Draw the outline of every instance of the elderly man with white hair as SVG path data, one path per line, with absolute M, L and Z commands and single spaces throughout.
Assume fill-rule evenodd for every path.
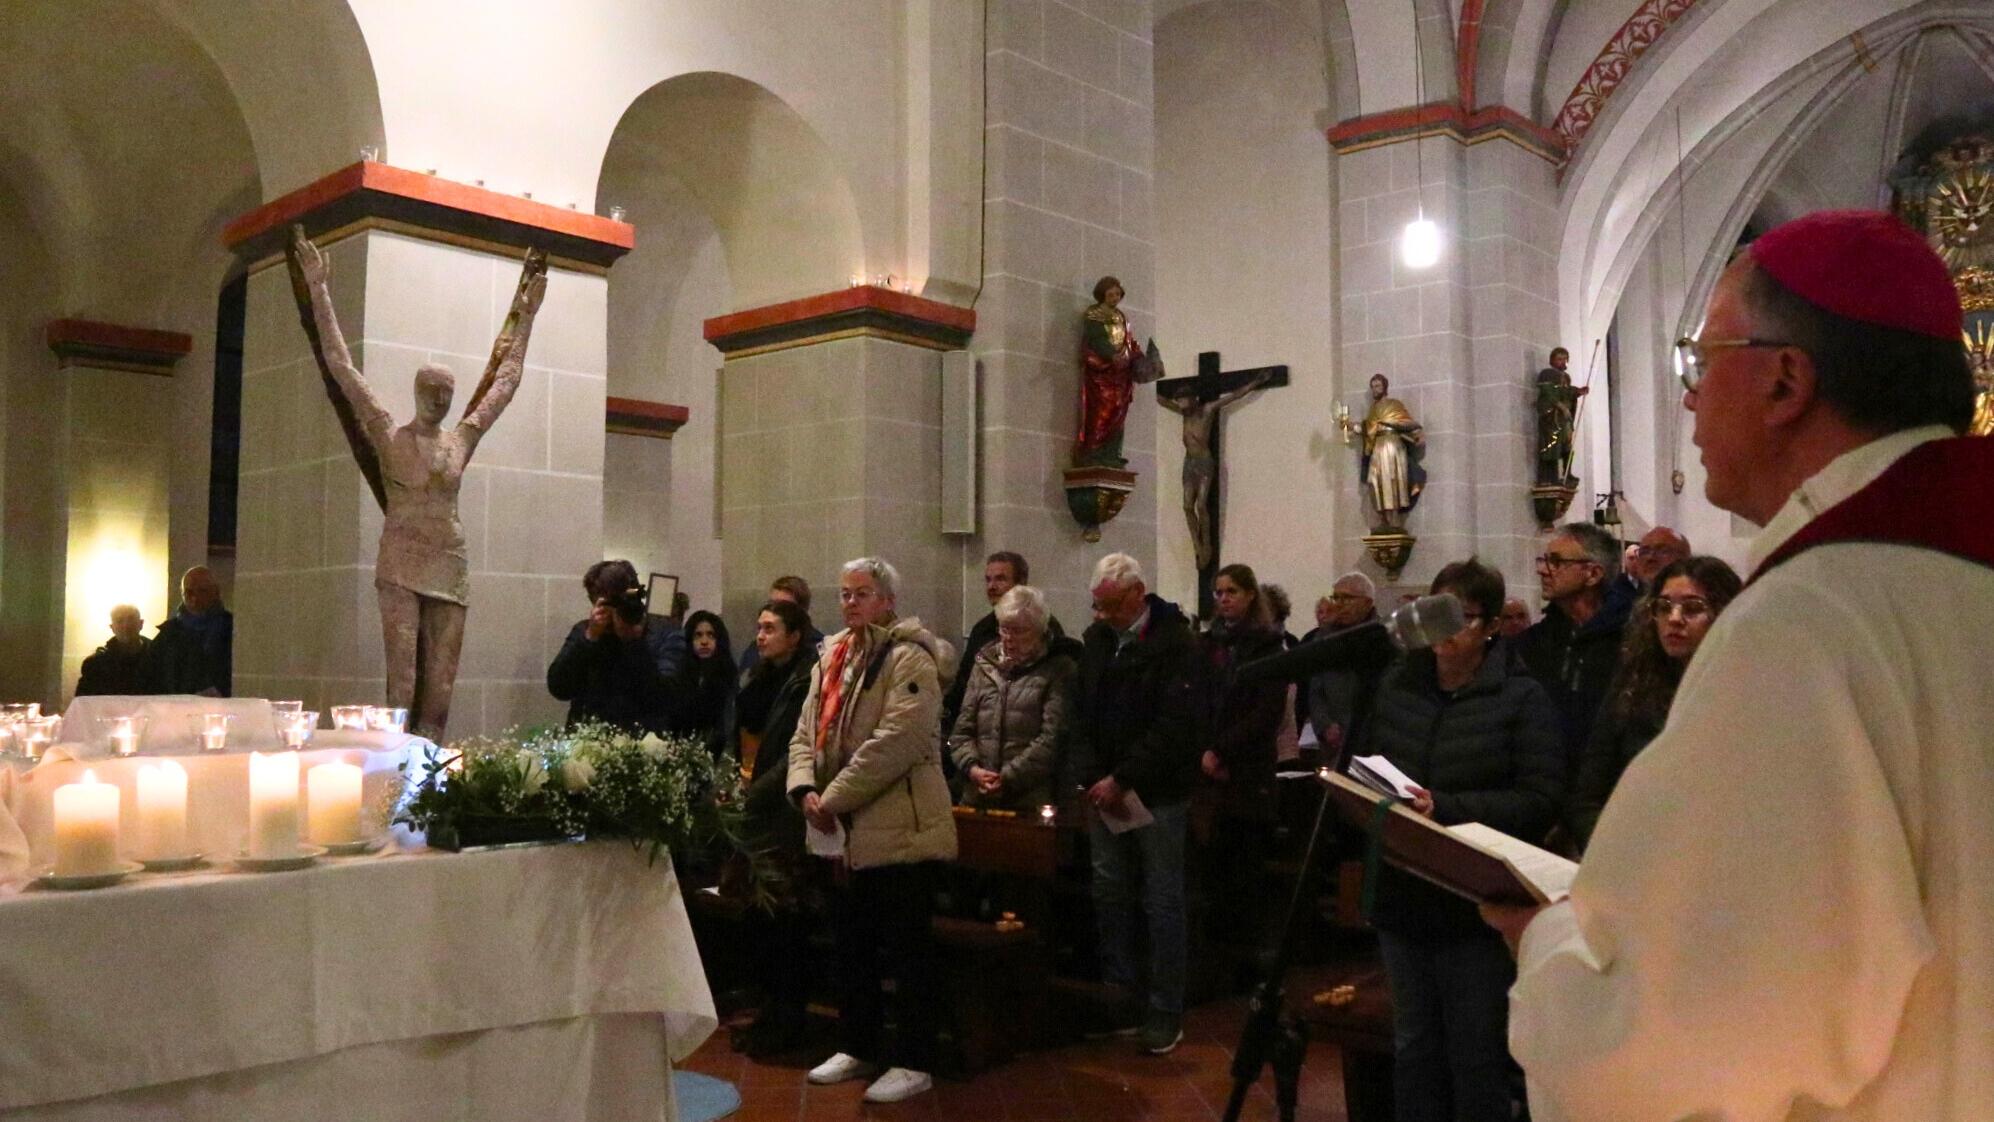
M 1178 607 L 1148 592 L 1138 561 L 1118 552 L 1097 563 L 1091 584 L 1094 622 L 1084 634 L 1073 747 L 1075 768 L 1097 817 L 1091 831 L 1094 897 L 1105 980 L 1126 1002 L 1104 1029 L 1117 1035 L 1139 1030 L 1138 1047 L 1150 1054 L 1168 1054 L 1181 1039 L 1187 951 L 1184 869 L 1189 797 L 1206 737 L 1196 649 L 1190 624 Z M 1147 921 L 1149 956 L 1147 972 L 1135 958 L 1135 923 Z M 1148 824 L 1118 830 L 1140 807 L 1154 818 Z M 1138 1005 L 1139 979 L 1147 978 L 1147 1002 Z
M 995 604 L 997 640 L 984 646 L 961 675 L 967 686 L 949 744 L 961 780 L 963 805 L 1014 810 L 1033 808 L 1054 802 L 1053 780 L 1071 714 L 1071 700 L 1080 643 L 1049 635 L 1050 614 L 1042 592 L 1026 584 L 1010 588 Z
M 939 1020 L 940 975 L 930 929 L 934 890 L 946 864 L 956 856 L 956 832 L 939 753 L 940 668 L 953 654 L 915 619 L 896 616 L 898 572 L 882 559 L 866 556 L 844 564 L 838 594 L 845 628 L 826 639 L 789 749 L 788 790 L 808 820 L 813 854 L 836 853 L 822 863 L 843 867 L 827 877 L 836 948 L 833 958 L 840 997 L 840 1051 L 808 1073 L 811 1083 L 827 1084 L 862 1078 L 872 1080 L 864 1096 L 868 1102 L 897 1102 L 930 1089 Z M 883 975 L 895 976 L 896 1054 L 883 1074 Z
M 1345 668 L 1326 671 L 1309 678 L 1306 694 L 1310 724 L 1324 753 L 1338 757 L 1349 743 L 1360 716 L 1367 711 L 1381 673 Z M 1362 572 L 1352 571 L 1338 578 L 1332 586 L 1330 618 L 1320 634 L 1327 634 L 1377 619 L 1374 582 Z

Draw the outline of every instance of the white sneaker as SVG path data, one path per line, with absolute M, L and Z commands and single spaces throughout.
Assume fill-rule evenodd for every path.
M 863 1097 L 864 1101 L 875 1103 L 895 1103 L 931 1090 L 933 1086 L 932 1077 L 927 1073 L 893 1066 L 868 1087 Z
M 871 1078 L 878 1070 L 875 1065 L 840 1051 L 808 1072 L 808 1081 L 813 1084 L 824 1085 L 834 1084 L 854 1079 Z

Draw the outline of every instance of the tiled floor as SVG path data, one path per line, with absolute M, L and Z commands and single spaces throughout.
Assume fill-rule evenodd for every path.
M 1139 1119 L 1210 1122 L 1219 1118 L 1231 1088 L 1229 1065 L 1246 1006 L 1243 998 L 1203 1005 L 1187 1018 L 1185 1041 L 1169 1057 L 1142 1056 L 1128 1039 L 1083 1043 L 1017 1060 L 964 1082 L 938 1080 L 935 1091 L 898 1104 L 879 1106 L 862 1103 L 863 1081 L 827 1087 L 808 1086 L 804 1072 L 828 1050 L 802 1051 L 773 1063 L 756 1063 L 732 1052 L 723 1028 L 683 1065 L 733 1082 L 742 1090 L 743 1106 L 729 1122 L 791 1122 L 852 1119 L 917 1120 L 924 1122 L 1126 1122 Z M 1302 1074 L 1298 1122 L 1341 1122 L 1345 1119 L 1340 1074 L 1330 1048 L 1312 1044 Z M 1250 1096 L 1242 1118 L 1262 1122 L 1276 1118 L 1270 1077 L 1264 1074 Z

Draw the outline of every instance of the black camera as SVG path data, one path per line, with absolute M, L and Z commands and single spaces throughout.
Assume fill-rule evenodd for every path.
M 648 591 L 640 586 L 633 586 L 606 595 L 604 599 L 614 614 L 624 623 L 634 625 L 643 623 L 648 612 Z

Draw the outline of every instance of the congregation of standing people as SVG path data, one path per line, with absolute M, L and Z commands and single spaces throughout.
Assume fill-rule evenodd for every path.
M 1690 554 L 1681 534 L 1660 527 L 1629 553 L 1599 526 L 1576 522 L 1554 530 L 1535 561 L 1540 620 L 1494 568 L 1473 557 L 1445 565 L 1428 589 L 1460 600 L 1465 628 L 1426 651 L 1397 652 L 1385 637 L 1375 582 L 1355 571 L 1336 577 L 1314 608 L 1316 627 L 1299 641 L 1285 633 L 1286 596 L 1242 563 L 1223 565 L 1212 584 L 1214 617 L 1203 625 L 1150 590 L 1140 562 L 1124 553 L 1102 557 L 1091 576 L 1092 624 L 1069 638 L 1018 552 L 993 552 L 982 572 L 988 609 L 957 645 L 902 612 L 900 575 L 882 558 L 856 558 L 838 574 L 840 629 L 826 637 L 812 623 L 810 583 L 794 574 L 771 582 L 748 648 L 736 654 L 718 614 L 697 610 L 680 621 L 618 609 L 640 598 L 634 566 L 608 561 L 587 574 L 591 616 L 575 626 L 549 673 L 549 686 L 581 718 L 694 737 L 741 767 L 750 840 L 782 870 L 780 898 L 747 920 L 758 1007 L 735 1046 L 759 1058 L 804 1041 L 813 933 L 828 929 L 834 947 L 826 978 L 841 1010 L 837 1051 L 808 1074 L 817 1084 L 867 1079 L 867 1101 L 895 1102 L 931 1088 L 942 1018 L 942 970 L 929 922 L 958 887 L 953 806 L 1031 815 L 1048 805 L 1083 809 L 1097 956 L 1107 999 L 1091 1034 L 1131 1036 L 1139 1052 L 1166 1055 L 1180 1042 L 1194 946 L 1223 959 L 1242 989 L 1279 936 L 1266 874 L 1280 827 L 1278 769 L 1346 765 L 1352 755 L 1384 755 L 1421 788 L 1411 808 L 1444 825 L 1474 821 L 1574 855 L 1584 847 L 1620 773 L 1662 726 L 1689 657 L 1741 584 L 1724 561 Z M 1370 914 L 1393 999 L 1397 1097 L 1402 1118 L 1504 1118 L 1521 1085 L 1504 1037 L 1515 964 L 1501 938 L 1466 902 L 1387 868 Z M 1301 674 L 1318 639 L 1355 635 L 1370 655 Z

